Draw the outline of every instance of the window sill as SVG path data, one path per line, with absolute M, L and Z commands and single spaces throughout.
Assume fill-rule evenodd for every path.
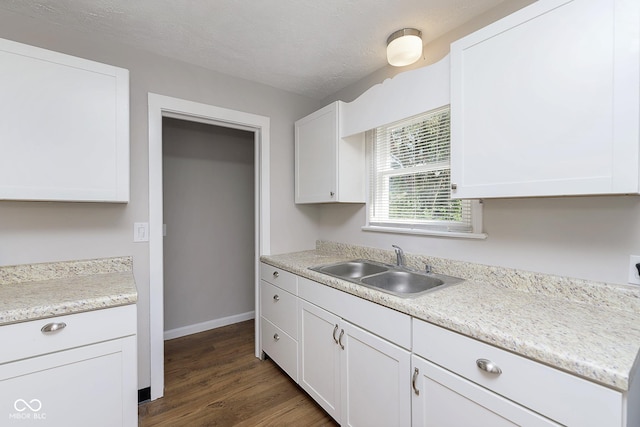
M 364 231 L 368 231 L 400 234 L 423 235 L 439 237 L 454 238 L 475 239 L 484 240 L 489 236 L 485 233 L 477 233 L 455 232 L 442 231 L 419 229 L 414 229 L 398 227 L 374 226 L 368 225 L 361 228 Z

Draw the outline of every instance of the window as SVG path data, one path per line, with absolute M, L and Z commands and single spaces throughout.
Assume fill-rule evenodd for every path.
M 450 108 L 446 106 L 414 117 L 374 129 L 369 138 L 370 168 L 369 188 L 370 192 L 369 204 L 368 229 L 392 228 L 419 231 L 443 235 L 481 233 L 481 212 L 479 203 L 466 200 L 451 200 L 450 163 Z

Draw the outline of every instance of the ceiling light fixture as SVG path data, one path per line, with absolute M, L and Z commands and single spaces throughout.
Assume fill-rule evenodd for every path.
M 413 28 L 405 28 L 392 33 L 387 40 L 387 60 L 390 65 L 399 67 L 409 65 L 417 61 L 422 55 L 422 46 L 421 31 Z

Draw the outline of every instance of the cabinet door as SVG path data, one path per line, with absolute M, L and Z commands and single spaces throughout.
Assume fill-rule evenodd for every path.
M 338 340 L 340 325 L 340 318 L 318 307 L 303 300 L 299 300 L 299 330 L 300 334 L 299 341 L 299 385 L 330 415 L 339 422 L 341 406 L 340 379 L 340 348 L 338 344 Z
M 453 198 L 473 198 L 638 193 L 639 58 L 637 45 L 640 41 L 640 2 L 620 0 L 541 0 L 452 44 L 451 117 L 452 126 L 451 165 L 452 184 L 457 187 L 452 193 Z
M 0 39 L 0 62 L 2 66 L 2 77 L 0 81 L 0 115 L 2 122 L 0 131 L 0 199 L 26 200 L 96 201 L 129 202 L 129 77 L 128 70 L 6 40 Z
M 342 425 L 356 427 L 387 427 L 411 425 L 411 391 L 409 382 L 410 362 L 410 353 L 403 349 L 347 322 L 343 322 L 344 336 L 339 342 L 344 346 L 341 357 L 342 361 L 341 377 L 343 402 Z
M 85 425 L 111 427 L 116 426 L 137 426 L 137 380 L 135 370 L 130 367 L 135 364 L 135 337 L 129 337 L 26 359 L 11 363 L 0 365 L 0 410 L 3 414 L 3 425 L 29 426 L 34 425 L 61 426 L 80 426 Z
M 477 385 L 414 355 L 411 360 L 413 376 L 412 425 L 428 427 L 464 427 L 468 426 L 487 427 L 507 427 L 526 426 L 531 427 L 556 426 L 560 425 L 492 392 Z
M 337 166 L 338 162 L 337 147 L 339 137 L 338 124 L 338 103 L 333 103 L 295 122 L 295 203 L 309 203 L 332 202 L 337 200 Z

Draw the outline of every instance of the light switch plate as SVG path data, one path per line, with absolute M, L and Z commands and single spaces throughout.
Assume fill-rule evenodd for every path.
M 636 255 L 631 255 L 629 263 L 628 284 L 633 284 L 640 285 L 640 276 L 636 267 L 636 264 L 640 263 L 640 256 Z
M 134 223 L 134 228 L 133 232 L 134 236 L 133 241 L 136 242 L 149 242 L 149 223 L 145 222 L 140 223 Z

